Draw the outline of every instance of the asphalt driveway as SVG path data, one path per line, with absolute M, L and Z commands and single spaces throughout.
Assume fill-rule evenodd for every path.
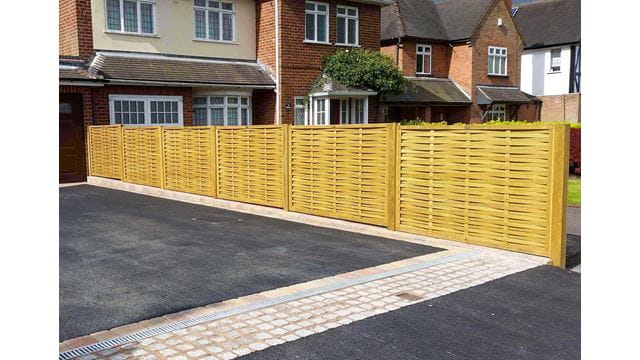
M 314 335 L 252 353 L 242 359 L 251 360 L 310 359 L 324 359 L 328 360 L 357 359 L 377 360 L 398 359 L 416 360 L 425 359 L 580 359 L 580 274 L 548 266 L 542 266 L 457 292 L 339 327 Z
M 60 341 L 191 308 L 281 287 L 434 252 L 442 250 L 426 246 L 307 225 L 85 185 L 60 188 L 60 274 Z

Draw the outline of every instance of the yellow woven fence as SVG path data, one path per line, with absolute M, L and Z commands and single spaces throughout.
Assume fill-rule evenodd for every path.
M 568 170 L 568 127 L 561 125 L 510 126 L 400 126 L 395 124 L 332 126 L 166 127 L 133 127 L 105 126 L 89 128 L 90 174 L 129 182 L 226 199 L 283 208 L 287 210 L 384 226 L 396 230 L 550 257 L 555 265 L 564 266 L 566 221 L 565 213 Z
M 285 154 L 286 132 L 283 126 L 252 126 L 248 127 L 218 127 L 217 132 L 217 193 L 219 198 L 277 207 L 285 207 L 284 186 L 284 175 Z
M 380 125 L 342 126 L 293 126 L 290 132 L 290 209 L 294 211 L 379 225 L 388 225 L 390 221 L 389 182 L 392 178 L 393 150 L 393 124 L 380 124 Z
M 88 132 L 89 142 L 88 146 L 89 150 L 89 174 L 94 176 L 118 179 L 122 179 L 122 126 L 88 126 Z

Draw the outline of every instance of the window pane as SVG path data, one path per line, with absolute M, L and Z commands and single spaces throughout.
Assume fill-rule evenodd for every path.
M 305 9 L 308 10 L 315 10 L 315 4 L 311 3 L 305 3 Z
M 230 107 L 228 108 L 227 109 L 227 122 L 228 126 L 239 125 L 238 120 L 238 108 L 236 107 Z
M 246 97 L 241 97 L 241 104 L 244 105 L 248 105 L 248 98 Z
M 205 97 L 193 97 L 193 105 L 206 105 L 207 103 L 207 98 Z
M 348 22 L 348 43 L 351 44 L 356 44 L 356 20 L 354 19 L 349 19 Z
M 177 113 L 178 111 L 178 102 L 172 102 L 171 105 L 172 112 L 173 112 Z
M 248 109 L 244 108 L 242 108 L 241 111 L 241 125 L 248 125 Z
M 211 111 L 211 124 L 214 125 L 220 125 L 220 126 L 224 125 L 224 109 L 222 108 L 213 108 Z
M 122 104 L 122 111 L 124 112 L 128 112 L 129 110 L 129 102 L 127 101 L 123 101 Z
M 305 36 L 305 39 L 310 40 L 315 40 L 315 18 L 313 14 L 306 14 Z
M 424 60 L 423 55 L 417 55 L 416 62 L 416 72 L 418 73 L 422 73 L 423 69 L 423 62 Z
M 494 71 L 493 67 L 494 57 L 490 55 L 488 58 L 488 73 L 492 74 Z
M 327 41 L 326 20 L 326 15 L 317 15 L 318 26 L 317 41 L 325 42 Z
M 337 13 L 340 14 L 345 14 L 346 10 L 345 8 L 339 7 L 337 9 Z
M 172 115 L 172 123 L 177 124 L 178 122 L 178 113 L 176 112 L 172 112 L 171 117 Z
M 336 28 L 337 34 L 337 42 L 340 43 L 344 43 L 346 42 L 345 29 L 345 18 L 339 17 L 337 19 L 337 30 Z
M 204 0 L 194 0 L 194 5 L 197 6 L 204 7 L 206 5 L 206 1 Z
M 164 112 L 164 102 L 160 101 L 161 102 L 156 102 L 157 106 L 158 112 Z
M 157 116 L 158 123 L 162 124 L 163 122 L 164 124 L 165 118 L 165 114 L 163 112 L 159 112 L 161 113 L 158 113 L 158 118 Z
M 121 124 L 122 122 L 122 114 L 120 113 L 115 113 L 115 123 L 117 124 Z
M 128 32 L 138 32 L 137 13 L 137 3 L 132 1 L 124 1 L 124 30 Z
M 211 96 L 210 101 L 212 105 L 217 104 L 224 104 L 224 97 L 220 96 L 215 96 L 217 97 L 212 97 Z
M 227 103 L 230 104 L 238 104 L 238 98 L 236 97 L 228 97 L 227 99 Z
M 193 119 L 194 125 L 198 126 L 202 126 L 207 125 L 207 109 L 205 108 L 194 108 Z
M 296 108 L 295 111 L 295 115 L 294 124 L 297 125 L 304 125 L 304 108 Z
M 153 22 L 153 5 L 146 3 L 141 3 L 140 8 L 141 6 L 141 33 L 152 34 L 154 33 Z
M 120 4 L 119 0 L 107 0 L 107 29 L 112 30 L 121 31 L 120 14 Z
M 348 9 L 348 15 L 351 16 L 357 16 L 357 10 L 355 9 Z
M 500 71 L 499 73 L 503 75 L 506 75 L 506 57 L 501 57 L 500 60 Z
M 151 101 L 153 102 L 150 102 L 150 106 L 151 112 L 156 112 L 157 110 L 157 103 L 155 101 Z
M 319 11 L 326 12 L 327 8 L 326 9 L 326 5 L 318 4 L 317 5 L 317 10 Z
M 114 107 L 116 112 L 120 112 L 122 107 L 121 106 L 121 101 L 114 101 Z
M 222 9 L 227 10 L 233 10 L 233 4 L 231 3 L 227 3 L 223 2 L 222 5 Z
M 157 122 L 157 113 L 151 113 L 151 122 L 152 124 L 156 124 Z
M 195 34 L 196 38 L 202 39 L 206 38 L 206 34 L 205 29 L 206 25 L 205 12 L 204 10 L 195 10 Z
M 208 12 L 209 30 L 209 39 L 214 40 L 218 40 L 220 39 L 220 35 L 219 12 L 215 12 L 212 11 Z
M 130 111 L 133 112 L 137 112 L 137 103 L 136 101 L 132 101 L 130 105 Z
M 430 55 L 424 55 L 424 72 L 430 75 L 431 71 L 430 65 L 431 67 Z
M 233 39 L 233 14 L 227 13 L 223 13 L 223 40 L 228 41 L 232 41 Z
M 208 7 L 215 8 L 216 8 L 216 9 L 220 7 L 220 3 L 216 1 L 208 1 Z
M 130 113 L 132 114 L 128 114 L 130 119 L 130 123 L 132 124 L 136 124 L 138 123 L 137 120 L 137 114 L 135 113 Z
M 130 123 L 129 118 L 129 113 L 123 113 L 122 116 L 123 124 L 128 124 Z

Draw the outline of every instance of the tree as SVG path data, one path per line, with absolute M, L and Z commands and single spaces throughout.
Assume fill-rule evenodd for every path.
M 406 81 L 403 75 L 394 63 L 391 57 L 384 55 L 377 51 L 357 49 L 350 50 L 342 50 L 323 59 L 323 73 L 327 75 L 332 79 L 346 86 L 356 88 L 374 90 L 381 94 L 399 94 L 404 92 L 406 88 Z

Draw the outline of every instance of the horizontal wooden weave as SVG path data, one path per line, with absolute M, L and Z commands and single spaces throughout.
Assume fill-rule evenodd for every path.
M 162 148 L 161 144 L 162 140 L 160 127 L 123 127 L 123 134 L 124 181 L 132 183 L 157 187 L 162 187 L 163 174 L 162 163 Z
M 379 125 L 313 127 L 305 126 L 293 126 L 290 131 L 290 209 L 294 211 L 379 225 L 387 225 L 388 206 L 387 201 L 387 165 L 393 155 L 387 149 L 389 125 Z
M 263 205 L 277 207 L 284 207 L 283 170 L 285 155 L 283 144 L 285 134 L 282 126 L 252 126 L 248 127 L 217 127 L 217 193 L 219 198 Z
M 398 135 L 396 213 L 396 225 L 399 230 L 465 242 L 541 255 L 548 255 L 549 235 L 550 135 L 549 129 L 501 129 L 473 128 L 463 129 L 416 127 L 401 126 Z
M 88 127 L 89 139 L 89 175 L 94 176 L 118 179 L 122 180 L 122 139 L 121 135 L 122 127 L 118 125 L 113 126 L 92 126 Z
M 215 196 L 215 127 L 163 127 L 164 180 L 166 189 L 209 196 Z

